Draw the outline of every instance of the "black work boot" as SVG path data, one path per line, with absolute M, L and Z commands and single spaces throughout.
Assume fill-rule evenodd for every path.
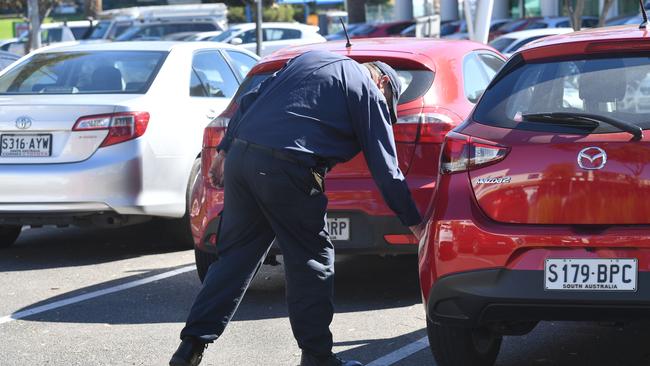
M 337 356 L 333 354 L 329 356 L 323 357 L 318 357 L 303 351 L 302 354 L 300 366 L 363 366 L 363 364 L 357 361 L 346 361 L 342 360 Z
M 207 347 L 206 343 L 194 337 L 185 337 L 172 357 L 169 363 L 170 366 L 198 366 L 201 361 L 204 351 Z

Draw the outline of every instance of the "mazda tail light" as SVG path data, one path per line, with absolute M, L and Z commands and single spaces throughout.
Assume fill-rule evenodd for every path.
M 151 115 L 147 112 L 125 112 L 111 114 L 95 115 L 80 117 L 76 122 L 72 130 L 77 131 L 107 130 L 108 134 L 99 147 L 104 147 L 114 145 L 140 137 L 145 134 L 149 121 Z
M 445 139 L 442 151 L 440 168 L 442 174 L 450 174 L 458 172 L 466 171 L 482 167 L 495 163 L 504 159 L 510 149 L 490 141 L 469 136 L 454 132 L 450 132 Z

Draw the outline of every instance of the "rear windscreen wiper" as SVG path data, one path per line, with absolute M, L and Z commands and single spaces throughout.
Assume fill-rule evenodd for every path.
M 556 112 L 554 113 L 547 113 L 525 114 L 522 116 L 524 120 L 534 122 L 546 122 L 568 124 L 580 124 L 593 127 L 597 127 L 599 123 L 604 123 L 615 127 L 623 131 L 630 133 L 634 137 L 633 140 L 638 141 L 643 138 L 643 130 L 641 127 L 629 122 L 619 120 L 604 116 L 585 113 L 566 113 Z

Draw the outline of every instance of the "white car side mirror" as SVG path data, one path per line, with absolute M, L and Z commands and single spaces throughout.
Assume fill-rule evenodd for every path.
M 243 40 L 241 38 L 237 37 L 236 37 L 232 39 L 231 39 L 229 43 L 233 45 L 239 45 L 243 44 Z

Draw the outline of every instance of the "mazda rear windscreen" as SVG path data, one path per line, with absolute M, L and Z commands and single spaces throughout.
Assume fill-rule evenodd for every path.
M 579 115 L 591 116 L 595 121 L 607 119 L 620 121 L 638 126 L 644 129 L 650 128 L 650 57 L 635 56 L 630 57 L 582 58 L 557 61 L 545 61 L 526 63 L 522 59 L 515 68 L 504 66 L 505 75 L 497 75 L 495 83 L 489 87 L 479 102 L 473 115 L 475 121 L 484 124 L 513 129 L 575 133 L 602 133 L 617 132 L 621 130 L 607 123 L 596 123 L 590 128 L 564 123 L 556 118 L 540 118 L 551 114 L 572 116 Z

